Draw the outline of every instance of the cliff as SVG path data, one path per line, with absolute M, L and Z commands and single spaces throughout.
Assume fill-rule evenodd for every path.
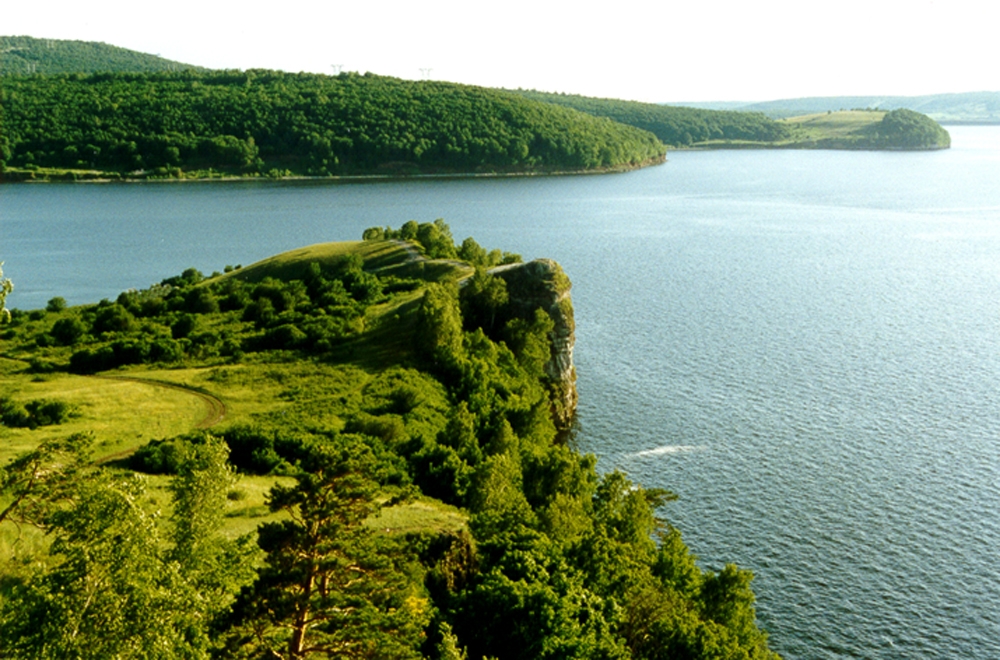
M 495 268 L 489 272 L 505 280 L 509 297 L 507 312 L 512 317 L 530 319 L 539 308 L 546 312 L 555 323 L 550 338 L 550 358 L 545 367 L 551 394 L 554 421 L 561 431 L 569 430 L 576 408 L 578 399 L 573 353 L 575 338 L 575 326 L 570 292 L 571 282 L 557 262 L 550 259 L 538 259 L 530 262 L 506 265 Z

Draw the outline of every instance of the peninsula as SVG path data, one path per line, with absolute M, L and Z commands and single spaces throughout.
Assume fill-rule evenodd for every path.
M 68 307 L 56 297 L 43 310 L 15 311 L 0 335 L 0 434 L 0 655 L 6 658 L 116 657 L 123 658 L 371 657 L 376 658 L 691 658 L 746 657 L 776 659 L 755 619 L 750 572 L 730 565 L 717 572 L 701 569 L 677 532 L 657 516 L 674 495 L 635 484 L 620 472 L 599 475 L 594 456 L 578 454 L 561 436 L 576 403 L 570 278 L 550 259 L 524 263 L 514 254 L 485 249 L 470 237 L 456 246 L 444 221 L 367 229 L 363 241 L 314 245 L 205 277 L 194 269 L 96 304 Z

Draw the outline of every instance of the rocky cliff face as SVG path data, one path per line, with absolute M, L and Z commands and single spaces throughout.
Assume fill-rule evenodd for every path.
M 554 421 L 560 430 L 567 430 L 571 425 L 578 401 L 573 353 L 575 338 L 575 326 L 570 295 L 571 282 L 557 262 L 549 259 L 539 259 L 527 263 L 513 264 L 494 268 L 491 273 L 502 278 L 506 283 L 509 297 L 508 309 L 512 316 L 528 319 L 532 318 L 536 309 L 541 308 L 553 319 L 555 326 L 550 337 L 550 358 L 546 366 L 546 373 L 550 381 Z

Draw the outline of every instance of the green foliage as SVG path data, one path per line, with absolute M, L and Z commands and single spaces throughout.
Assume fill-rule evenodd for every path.
M 785 124 L 793 128 L 795 140 L 783 146 L 798 148 L 846 149 L 861 150 L 925 150 L 949 148 L 951 136 L 939 125 L 927 116 L 904 108 L 887 112 L 876 110 L 854 110 L 831 112 L 794 117 L 784 120 Z
M 62 297 L 58 296 L 49 300 L 46 306 L 46 311 L 55 313 L 63 311 L 66 307 L 66 300 Z
M 13 284 L 9 278 L 4 278 L 2 268 L 3 262 L 0 262 L 0 323 L 7 322 L 10 320 L 10 313 L 5 306 L 6 297 L 13 291 Z
M 0 474 L 0 524 L 43 527 L 52 541 L 20 565 L 0 568 L 0 654 L 4 657 L 351 657 L 638 658 L 774 658 L 756 624 L 750 572 L 729 566 L 717 573 L 701 570 L 678 533 L 658 518 L 672 494 L 642 488 L 617 471 L 600 477 L 594 456 L 582 456 L 557 440 L 549 380 L 545 373 L 556 322 L 532 302 L 571 286 L 559 268 L 541 263 L 491 274 L 485 268 L 505 258 L 467 239 L 457 251 L 447 224 L 410 222 L 398 229 L 367 229 L 368 241 L 332 258 L 237 270 L 208 280 L 192 268 L 144 291 L 126 291 L 113 303 L 17 314 L 9 335 L 13 352 L 43 351 L 46 364 L 83 372 L 158 361 L 201 367 L 208 386 L 234 397 L 226 423 L 212 430 L 150 441 L 126 460 L 135 471 L 170 476 L 168 515 L 160 517 L 141 476 L 91 464 L 86 436 L 46 442 L 7 465 Z M 268 520 L 253 539 L 227 540 L 220 530 L 236 471 L 273 477 Z M 478 266 L 463 288 L 447 277 L 403 278 L 412 248 L 370 241 L 387 239 L 418 242 L 425 253 L 459 256 Z M 389 336 L 412 347 L 375 368 L 361 361 L 369 340 Z M 448 524 L 414 522 L 422 515 L 448 508 Z M 366 255 L 396 253 L 380 271 Z M 2 407 L 28 415 L 30 408 L 6 401 Z M 354 366 L 336 365 L 342 354 L 359 361 Z
M 440 626 L 441 641 L 439 643 L 437 649 L 438 657 L 442 660 L 467 660 L 467 653 L 465 649 L 459 649 L 457 636 L 453 632 L 451 626 L 446 623 L 442 622 Z
M 897 109 L 886 113 L 881 122 L 871 129 L 870 137 L 879 148 L 923 149 L 946 148 L 950 146 L 950 136 L 941 126 L 927 116 L 920 113 L 905 109 Z
M 198 68 L 146 54 L 102 43 L 49 39 L 40 39 L 24 36 L 0 36 L 0 75 L 48 74 L 59 73 L 136 72 L 169 71 Z
M 519 362 L 528 374 L 539 379 L 545 377 L 545 367 L 551 356 L 551 342 L 550 337 L 555 325 L 551 317 L 540 308 L 535 310 L 534 320 L 527 320 L 519 318 L 513 318 L 505 325 L 502 335 L 507 344 L 517 357 Z
M 10 520 L 15 523 L 45 527 L 54 508 L 72 499 L 75 495 L 75 487 L 79 480 L 79 475 L 86 467 L 89 462 L 93 439 L 90 435 L 77 434 L 65 439 L 48 440 L 41 443 L 33 450 L 20 454 L 0 469 L 0 492 L 9 502 L 0 514 L 0 523 Z
M 364 446 L 348 444 L 316 450 L 306 458 L 296 486 L 273 488 L 270 500 L 272 510 L 286 512 L 287 519 L 260 527 L 259 544 L 267 558 L 253 586 L 243 591 L 228 622 L 227 649 L 231 657 L 259 657 L 298 658 L 318 656 L 393 658 L 420 657 L 417 649 L 428 615 L 423 599 L 408 585 L 399 563 L 404 558 L 361 523 L 377 511 L 378 484 L 373 479 L 375 457 Z
M 460 292 L 460 299 L 463 321 L 467 329 L 481 328 L 488 334 L 493 334 L 496 324 L 498 315 L 507 303 L 509 299 L 506 283 L 502 278 L 491 275 L 480 265 L 472 276 L 465 284 Z
M 166 73 L 105 73 L 0 77 L 7 168 L 20 168 L 25 176 L 36 176 L 39 167 L 78 171 L 95 170 L 112 177 L 148 177 L 209 176 L 214 172 L 255 175 L 286 171 L 299 175 L 333 175 L 576 170 L 631 167 L 663 158 L 663 146 L 650 133 L 580 112 L 530 100 L 513 93 L 440 82 L 413 82 L 371 75 L 343 74 L 336 77 L 268 71 L 232 71 L 203 73 L 189 71 Z
M 47 464 L 42 486 L 32 485 L 30 494 L 15 499 L 21 518 L 46 525 L 52 538 L 48 561 L 37 565 L 28 576 L 6 584 L 0 599 L 0 653 L 7 658 L 205 658 L 209 657 L 208 620 L 227 608 L 234 591 L 250 577 L 252 557 L 246 540 L 226 541 L 214 537 L 218 520 L 219 491 L 216 480 L 225 474 L 224 453 L 202 454 L 198 463 L 188 465 L 175 490 L 174 546 L 165 552 L 155 514 L 145 507 L 146 487 L 141 477 L 119 475 L 80 465 L 79 459 L 63 466 L 53 460 L 62 452 L 78 457 L 83 444 L 50 445 L 22 457 L 6 468 L 5 491 L 13 483 L 15 495 L 23 494 L 31 477 Z
M 215 433 L 219 440 L 225 445 L 228 462 L 241 473 L 261 475 L 293 473 L 295 463 L 305 454 L 307 442 L 279 429 L 268 430 L 258 426 L 239 424 Z M 204 434 L 194 434 L 173 438 L 149 441 L 128 458 L 129 468 L 149 474 L 180 475 L 186 465 L 206 451 L 205 447 L 211 445 L 212 437 Z
M 711 140 L 737 140 L 767 142 L 776 142 L 790 137 L 789 129 L 759 112 L 748 112 L 709 110 L 609 99 L 602 99 L 572 95 L 545 93 L 533 91 L 518 91 L 527 98 L 568 107 L 600 117 L 604 117 L 651 132 L 665 145 L 681 147 Z
M 51 335 L 58 344 L 64 346 L 72 346 L 77 344 L 85 335 L 88 329 L 81 319 L 75 316 L 62 318 L 55 322 L 51 331 Z
M 460 358 L 462 342 L 462 321 L 457 292 L 454 286 L 432 283 L 426 287 L 418 313 L 415 338 L 418 351 L 439 366 L 454 365 Z
M 15 428 L 29 428 L 33 429 L 42 426 L 48 426 L 62 424 L 77 413 L 76 409 L 66 402 L 57 400 L 31 400 L 22 404 L 14 401 L 8 397 L 1 397 L 0 402 L 0 422 L 5 426 Z

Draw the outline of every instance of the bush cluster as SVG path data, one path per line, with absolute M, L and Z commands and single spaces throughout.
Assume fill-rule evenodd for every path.
M 48 426 L 61 424 L 77 413 L 75 407 L 63 401 L 55 400 L 32 400 L 22 403 L 17 402 L 8 397 L 2 397 L 0 401 L 0 422 L 5 426 L 13 428 L 28 428 L 32 429 L 42 426 Z

